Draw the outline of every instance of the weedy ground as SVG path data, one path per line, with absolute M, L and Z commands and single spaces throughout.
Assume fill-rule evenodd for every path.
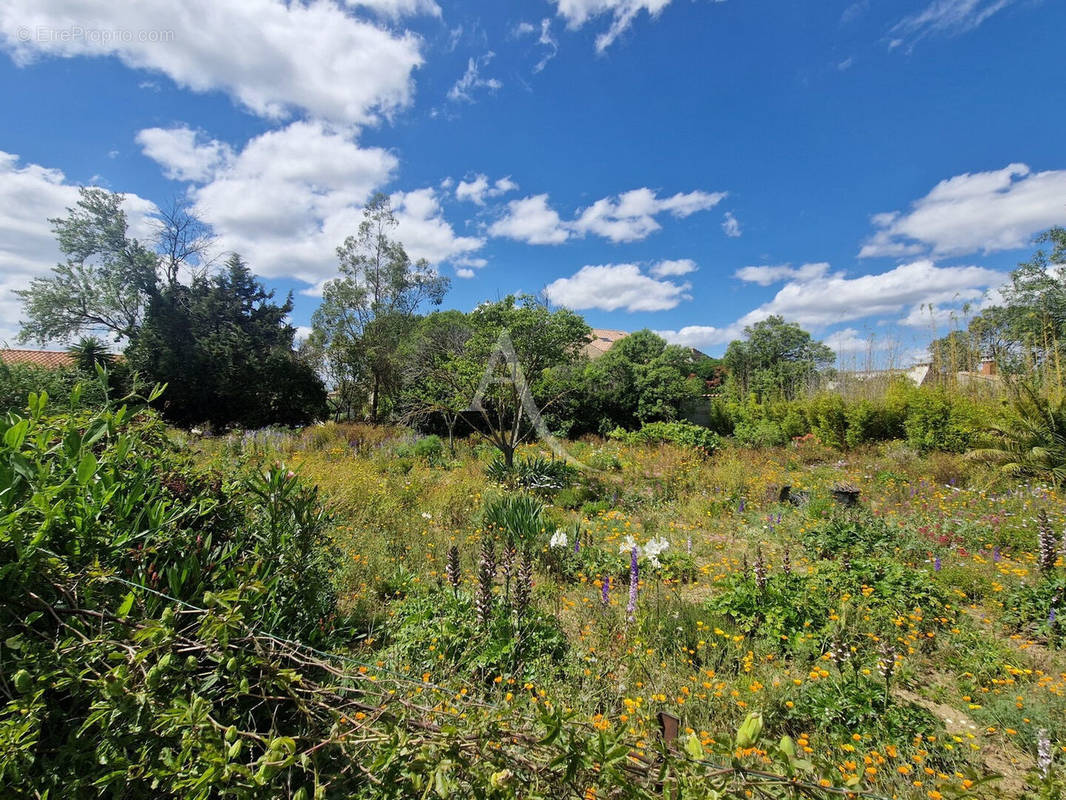
M 821 783 L 908 798 L 987 792 L 1016 796 L 1036 788 L 1038 775 L 1066 759 L 1066 666 L 1058 617 L 1063 598 L 1065 498 L 1046 486 L 1001 483 L 963 456 L 918 453 L 898 443 L 842 453 L 807 439 L 784 448 L 749 450 L 725 447 L 708 457 L 700 451 L 589 440 L 568 445 L 584 466 L 571 487 L 537 495 L 545 507 L 534 549 L 533 623 L 513 619 L 513 576 L 497 570 L 492 592 L 494 620 L 479 626 L 473 612 L 482 542 L 506 545 L 506 533 L 485 525 L 484 507 L 515 491 L 493 483 L 485 474 L 494 452 L 472 442 L 460 442 L 454 455 L 399 429 L 327 425 L 296 434 L 233 439 L 205 446 L 204 456 L 279 459 L 322 489 L 333 515 L 334 577 L 352 633 L 352 651 L 376 663 L 524 713 L 534 706 L 565 709 L 599 727 L 626 733 L 636 750 L 652 750 L 660 710 L 677 716 L 713 759 L 739 758 L 754 768 L 771 761 L 763 743 L 737 751 L 732 734 L 751 712 L 760 712 L 773 739 L 789 734 Z M 837 504 L 831 491 L 844 485 L 860 491 L 856 508 Z M 451 547 L 461 559 L 457 587 L 445 575 Z M 1055 539 L 1050 564 L 1038 538 L 1040 512 L 1046 515 L 1044 549 Z M 1051 743 L 1053 766 L 1037 762 L 1041 738 Z M 630 569 L 634 545 L 638 554 L 636 600 L 632 601 Z M 1002 776 L 987 789 L 978 779 L 993 773 Z M 523 457 L 549 456 L 531 445 Z M 783 486 L 797 502 L 781 502 Z

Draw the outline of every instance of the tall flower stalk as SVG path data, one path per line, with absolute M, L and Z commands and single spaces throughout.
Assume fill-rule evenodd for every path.
M 1041 571 L 1046 574 L 1054 569 L 1058 554 L 1058 549 L 1053 530 L 1045 510 L 1041 509 L 1038 514 L 1038 529 L 1039 563 Z
M 639 578 L 638 553 L 638 548 L 633 546 L 631 552 L 629 598 L 627 606 L 627 618 L 630 623 L 634 620 L 637 605 Z
M 482 541 L 479 559 L 477 592 L 475 601 L 476 613 L 479 624 L 483 627 L 487 627 L 492 614 L 492 591 L 495 580 L 496 567 L 494 547 L 490 539 L 486 536 Z
M 453 545 L 449 548 L 446 569 L 446 576 L 454 591 L 457 595 L 461 577 L 460 568 L 460 560 L 458 547 Z
M 531 604 L 532 596 L 532 564 L 529 552 L 523 551 L 521 563 L 518 570 L 515 592 L 515 601 L 514 606 L 518 620 L 521 621 Z

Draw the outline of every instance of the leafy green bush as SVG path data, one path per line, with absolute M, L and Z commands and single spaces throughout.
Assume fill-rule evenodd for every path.
M 771 419 L 764 418 L 753 421 L 742 421 L 737 423 L 733 430 L 734 437 L 738 444 L 746 447 L 757 448 L 766 448 L 786 445 L 789 440 L 789 436 L 779 423 Z
M 904 425 L 908 444 L 922 452 L 937 450 L 952 452 L 965 452 L 971 445 L 978 425 L 960 400 L 954 399 L 943 389 L 923 390 L 913 393 L 908 405 Z
M 935 618 L 947 605 L 946 593 L 924 573 L 911 569 L 890 558 L 873 557 L 850 560 L 824 560 L 815 562 L 807 574 L 770 573 L 761 588 L 751 572 L 734 574 L 725 583 L 723 592 L 708 601 L 708 608 L 723 615 L 748 634 L 757 634 L 781 649 L 813 657 L 820 656 L 830 640 L 841 635 L 842 629 L 848 628 L 849 612 L 852 628 L 847 629 L 852 645 L 872 657 L 874 638 L 867 635 L 891 634 L 894 639 L 897 617 L 922 609 L 921 625 L 936 626 Z
M 73 367 L 51 369 L 25 364 L 7 365 L 0 363 L 0 413 L 11 411 L 25 411 L 27 398 L 30 393 L 47 394 L 51 408 L 59 410 L 68 410 L 81 404 L 98 405 L 103 401 L 104 393 L 100 381 Z M 76 393 L 75 388 L 81 386 Z
M 683 421 L 655 422 L 644 424 L 638 431 L 626 432 L 620 429 L 611 432 L 610 437 L 636 444 L 647 443 L 670 443 L 683 447 L 701 450 L 709 455 L 717 449 L 720 443 L 719 436 L 706 427 Z
M 517 620 L 504 603 L 497 602 L 487 628 L 479 624 L 472 599 L 464 593 L 443 590 L 438 593 L 413 596 L 396 605 L 393 610 L 393 622 L 389 632 L 388 658 L 411 667 L 415 674 L 426 672 L 443 677 L 457 673 L 465 678 L 491 684 L 496 676 L 514 677 L 517 681 L 540 680 L 558 673 L 567 652 L 567 640 L 555 619 L 531 607 Z
M 1029 635 L 1041 637 L 1056 647 L 1063 645 L 1066 619 L 1066 576 L 1056 573 L 1043 578 L 1032 584 L 1023 583 L 1011 590 L 1004 602 L 1004 621 L 1016 629 Z
M 250 796 L 281 772 L 298 785 L 313 780 L 314 763 L 298 766 L 281 754 L 294 752 L 278 737 L 326 732 L 292 693 L 293 663 L 276 650 L 265 658 L 262 641 L 270 635 L 325 644 L 334 605 L 320 540 L 326 521 L 314 490 L 303 487 L 295 475 L 276 463 L 261 474 L 204 472 L 189 468 L 173 450 L 154 414 L 131 414 L 126 406 L 48 416 L 46 396 L 30 395 L 27 416 L 10 414 L 0 421 L 0 620 L 0 661 L 18 677 L 18 691 L 0 708 L 1 780 L 16 796 L 149 796 L 158 784 L 183 797 L 207 798 L 221 782 L 230 781 L 237 796 Z M 269 712 L 261 705 L 264 694 L 273 698 Z
M 802 545 L 815 559 L 824 559 L 847 553 L 853 555 L 888 555 L 899 549 L 900 534 L 881 519 L 869 514 L 838 514 L 823 524 L 804 531 L 801 536 Z
M 396 458 L 420 460 L 431 465 L 436 465 L 441 463 L 443 459 L 444 445 L 440 437 L 433 434 L 418 439 L 411 444 L 404 444 L 397 447 L 395 452 Z
M 789 733 L 798 734 L 812 730 L 824 731 L 841 739 L 849 739 L 855 733 L 874 734 L 889 741 L 903 741 L 922 735 L 941 737 L 945 734 L 943 723 L 933 714 L 917 705 L 896 700 L 886 700 L 885 684 L 869 678 L 842 680 L 826 678 L 815 681 L 806 681 L 795 691 L 782 696 L 770 711 L 772 718 L 779 721 Z

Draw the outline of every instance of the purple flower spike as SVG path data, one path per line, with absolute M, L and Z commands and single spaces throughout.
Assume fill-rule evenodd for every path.
M 627 616 L 630 622 L 634 620 L 637 602 L 639 578 L 638 555 L 637 547 L 633 546 L 631 553 L 629 600 L 627 606 Z

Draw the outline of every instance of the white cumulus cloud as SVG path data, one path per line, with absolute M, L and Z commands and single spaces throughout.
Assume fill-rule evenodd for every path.
M 161 165 L 167 177 L 178 180 L 199 182 L 207 180 L 219 169 L 232 161 L 233 151 L 229 145 L 215 140 L 205 141 L 202 134 L 186 126 L 164 129 L 159 127 L 140 130 L 135 138 L 144 154 Z
M 830 273 L 827 265 L 822 264 L 805 274 L 792 276 L 770 301 L 751 311 L 737 322 L 743 327 L 776 314 L 805 326 L 819 327 L 862 318 L 897 314 L 909 307 L 926 303 L 963 302 L 980 298 L 988 287 L 1000 285 L 1006 279 L 1002 273 L 976 266 L 939 267 L 929 260 L 918 260 L 884 272 L 850 278 L 843 271 Z
M 655 191 L 645 187 L 597 200 L 591 205 L 578 211 L 574 219 L 565 222 L 549 204 L 547 194 L 539 194 L 510 202 L 503 217 L 495 222 L 489 229 L 490 235 L 503 236 L 533 244 L 556 244 L 564 242 L 572 236 L 598 235 L 616 243 L 629 242 L 643 239 L 662 228 L 656 217 L 666 213 L 680 219 L 714 207 L 726 196 L 725 192 L 706 192 L 698 190 L 660 198 Z
M 593 308 L 609 311 L 621 309 L 628 311 L 658 311 L 672 309 L 684 300 L 690 299 L 688 291 L 692 286 L 687 283 L 679 284 L 651 277 L 643 273 L 637 264 L 609 264 L 596 266 L 590 265 L 583 267 L 571 277 L 558 279 L 549 284 L 544 291 L 549 300 L 560 305 L 579 310 Z
M 518 184 L 508 176 L 499 179 L 491 183 L 485 174 L 478 174 L 470 180 L 460 180 L 455 189 L 455 197 L 459 200 L 472 202 L 479 206 L 485 204 L 485 199 L 499 196 L 518 189 Z
M 135 3 L 116 3 L 111 0 L 8 0 L 0 5 L 0 45 L 22 66 L 44 57 L 116 57 L 129 67 L 162 73 L 179 85 L 197 92 L 224 91 L 256 115 L 278 120 L 298 111 L 337 123 L 365 124 L 410 104 L 413 92 L 412 72 L 423 63 L 420 38 L 409 32 L 395 32 L 356 17 L 333 0 L 304 3 L 279 0 L 140 0 Z M 431 11 L 437 6 L 423 0 L 370 0 L 357 4 L 394 15 L 416 11 Z M 72 31 L 89 31 L 95 35 L 62 35 Z
M 927 252 L 935 257 L 964 255 L 976 252 L 989 252 L 1026 247 L 1033 235 L 1054 225 L 1066 223 L 1066 170 L 1034 172 L 1025 164 L 1013 163 L 1000 170 L 963 174 L 941 181 L 925 196 L 914 202 L 908 212 L 897 211 L 875 215 L 871 220 L 878 230 L 861 246 L 860 257 L 903 256 Z
M 197 214 L 217 232 L 220 247 L 241 253 L 256 272 L 270 278 L 291 277 L 317 286 L 336 273 L 336 247 L 359 227 L 364 202 L 390 180 L 398 164 L 397 158 L 385 149 L 362 147 L 349 131 L 313 121 L 299 121 L 250 139 L 239 151 L 184 128 L 142 130 L 137 138 L 145 152 L 159 162 L 167 173 L 193 180 L 190 196 Z M 436 264 L 474 252 L 485 243 L 482 238 L 459 236 L 444 217 L 436 188 L 423 188 L 391 195 L 398 226 L 393 237 L 403 242 L 411 258 L 424 258 Z
M 657 263 L 651 267 L 650 273 L 656 277 L 680 276 L 694 272 L 699 268 L 692 259 L 678 259 L 676 260 L 664 260 Z
M 570 235 L 557 212 L 548 205 L 548 194 L 540 194 L 508 202 L 505 216 L 493 223 L 489 228 L 489 235 L 514 239 L 532 244 L 559 244 L 565 242 Z
M 742 335 L 742 329 L 736 325 L 721 327 L 702 325 L 692 325 L 683 327 L 678 330 L 659 330 L 655 332 L 669 343 L 701 350 L 728 343 Z

